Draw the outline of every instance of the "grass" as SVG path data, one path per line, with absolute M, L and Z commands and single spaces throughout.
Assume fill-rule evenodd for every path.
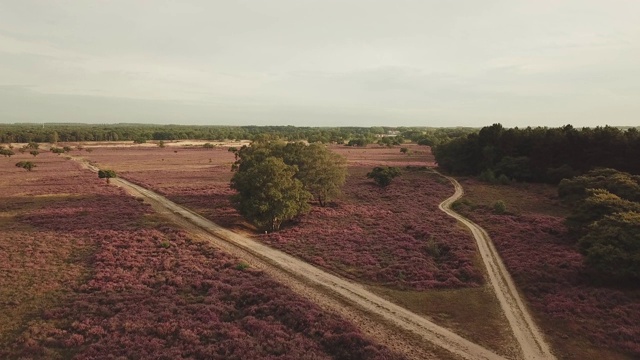
M 487 286 L 472 288 L 422 291 L 402 291 L 381 287 L 369 286 L 368 288 L 382 296 L 414 312 L 425 316 L 431 319 L 436 323 L 451 329 L 458 334 L 470 340 L 495 351 L 501 355 L 508 356 L 515 354 L 518 350 L 506 319 L 503 314 L 491 288 Z

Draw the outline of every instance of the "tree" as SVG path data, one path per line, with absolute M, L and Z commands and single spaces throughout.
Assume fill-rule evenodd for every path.
M 344 185 L 346 178 L 346 159 L 338 154 L 332 152 L 324 146 L 320 144 L 312 144 L 307 146 L 302 143 L 291 143 L 286 145 L 284 149 L 285 157 L 285 162 L 290 165 L 297 165 L 299 170 L 296 176 L 303 184 L 306 190 L 311 193 L 321 206 L 325 206 L 330 200 L 340 195 L 342 186 Z M 291 151 L 297 147 L 299 151 Z
M 401 153 L 406 154 L 408 153 L 409 149 L 405 147 L 402 147 L 400 150 Z
M 51 147 L 50 150 L 52 153 L 58 154 L 58 155 L 63 153 L 65 152 L 63 148 L 61 148 Z
M 33 163 L 29 161 L 21 161 L 15 164 L 16 167 L 20 167 L 25 169 L 28 171 L 32 171 L 33 168 L 37 166 Z
M 394 178 L 400 176 L 401 172 L 399 168 L 395 167 L 375 167 L 371 172 L 367 173 L 367 178 L 373 179 L 379 186 L 384 187 L 388 186 Z
M 231 187 L 239 192 L 235 197 L 240 213 L 260 228 L 268 230 L 277 231 L 283 222 L 292 219 L 301 214 L 308 212 L 309 208 L 308 201 L 311 196 L 309 192 L 305 190 L 301 181 L 295 178 L 297 167 L 285 164 L 281 158 L 270 156 L 261 161 L 254 162 L 249 166 L 243 166 L 239 166 L 231 181 Z
M 106 169 L 104 170 L 99 170 L 98 173 L 98 177 L 102 179 L 103 178 L 105 178 L 107 183 L 110 183 L 110 178 L 114 178 L 118 176 L 117 175 L 115 171 Z
M 589 233 L 579 240 L 580 250 L 586 257 L 586 264 L 599 273 L 623 280 L 640 279 L 640 212 L 622 212 L 606 216 L 589 227 Z
M 159 146 L 157 147 L 164 148 L 165 146 L 165 142 L 162 140 L 160 140 L 157 145 Z
M 30 154 L 34 156 L 35 158 L 38 154 L 39 156 L 39 151 L 37 150 L 33 150 L 29 152 L 31 153 Z

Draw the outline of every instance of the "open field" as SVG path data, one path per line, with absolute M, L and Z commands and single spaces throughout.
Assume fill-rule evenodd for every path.
M 260 358 L 277 356 L 284 359 L 373 358 L 401 358 L 363 336 L 353 325 L 297 296 L 261 271 L 248 268 L 239 260 L 191 238 L 153 213 L 149 206 L 100 180 L 96 176 L 61 156 L 45 153 L 32 160 L 38 165 L 31 173 L 12 165 L 27 156 L 18 155 L 0 162 L 1 219 L 3 231 L 0 238 L 0 358 L 92 358 L 105 356 L 133 358 Z
M 509 186 L 489 185 L 472 180 L 460 181 L 467 193 L 455 208 L 485 228 L 491 236 L 509 271 L 523 293 L 542 327 L 561 357 L 575 359 L 613 359 L 638 358 L 640 353 L 640 292 L 605 284 L 595 284 L 588 276 L 582 264 L 582 257 L 567 235 L 563 220 L 567 210 L 558 203 L 555 187 L 537 184 L 517 184 Z M 493 214 L 492 206 L 496 200 L 504 200 L 508 213 L 504 215 Z
M 401 154 L 398 147 L 391 148 L 375 146 L 364 149 L 333 145 L 333 150 L 347 157 L 349 174 L 343 197 L 324 208 L 316 207 L 298 223 L 272 235 L 256 234 L 257 239 L 335 273 L 373 286 L 374 291 L 403 305 L 422 303 L 413 309 L 431 318 L 438 319 L 478 343 L 509 353 L 513 352 L 512 341 L 505 318 L 501 316 L 498 303 L 483 281 L 483 267 L 470 234 L 438 209 L 439 202 L 454 193 L 450 182 L 421 167 L 434 164 L 428 147 L 409 146 L 410 155 Z M 233 191 L 229 188 L 230 168 L 235 156 L 225 149 L 183 148 L 179 149 L 141 148 L 118 149 L 96 148 L 93 152 L 80 154 L 105 168 L 113 168 L 123 177 L 151 189 L 223 226 L 253 232 L 229 201 Z M 364 176 L 373 166 L 394 165 L 406 170 L 384 191 Z M 483 316 L 475 316 L 477 308 L 468 307 L 467 300 L 482 304 Z M 448 299 L 448 306 L 436 306 L 443 296 Z M 449 289 L 441 296 L 435 291 L 427 289 Z M 465 300 L 456 302 L 456 293 Z M 466 291 L 470 286 L 478 291 Z M 408 164 L 413 170 L 404 169 Z

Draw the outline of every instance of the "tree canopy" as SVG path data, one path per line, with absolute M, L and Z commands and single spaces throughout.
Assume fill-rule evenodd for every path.
M 238 191 L 237 203 L 242 214 L 261 227 L 277 231 L 281 223 L 307 211 L 308 205 L 302 206 L 297 203 L 303 198 L 305 205 L 311 199 L 316 199 L 321 206 L 325 206 L 327 202 L 339 195 L 346 178 L 346 160 L 320 144 L 288 143 L 266 139 L 253 142 L 251 146 L 244 146 L 233 151 L 237 159 L 231 168 L 236 172 L 232 180 L 232 187 Z M 259 186 L 249 179 L 259 175 L 278 184 L 268 186 L 264 185 Z M 277 216 L 273 215 L 273 209 L 278 209 Z M 283 191 L 292 192 L 288 195 L 281 194 Z M 277 171 L 264 166 L 274 166 Z M 300 189 L 294 184 L 300 184 Z M 279 186 L 285 186 L 282 190 Z
M 390 185 L 393 179 L 401 175 L 400 169 L 396 167 L 392 167 L 386 166 L 388 167 L 375 167 L 371 172 L 367 173 L 367 178 L 373 179 L 379 186 L 384 187 Z
M 505 129 L 499 123 L 483 128 L 477 133 L 472 133 L 438 145 L 434 148 L 434 154 L 439 167 L 454 174 L 467 175 L 477 175 L 490 168 L 497 175 L 503 174 L 509 178 L 523 181 L 558 182 L 563 178 L 574 176 L 599 167 L 613 168 L 635 174 L 640 174 L 640 162 L 636 161 L 640 153 L 640 133 L 635 127 L 624 130 L 607 126 L 603 127 L 576 129 L 569 125 L 559 128 L 520 128 Z

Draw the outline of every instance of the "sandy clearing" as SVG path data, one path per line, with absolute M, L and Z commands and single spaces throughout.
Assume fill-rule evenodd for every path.
M 503 263 L 491 239 L 485 230 L 468 219 L 452 210 L 451 205 L 465 193 L 462 186 L 453 178 L 440 174 L 451 182 L 455 188 L 455 193 L 439 205 L 440 209 L 465 225 L 472 233 L 475 239 L 483 261 L 488 273 L 490 282 L 499 301 L 502 309 L 521 348 L 523 358 L 528 360 L 541 359 L 551 359 L 555 358 L 541 331 L 539 330 L 522 299 L 511 277 Z
M 505 359 L 503 357 L 458 335 L 453 332 L 430 321 L 365 289 L 362 285 L 339 277 L 317 268 L 297 258 L 262 244 L 244 235 L 230 231 L 175 203 L 154 192 L 123 179 L 111 179 L 111 183 L 121 187 L 134 196 L 142 197 L 168 218 L 183 226 L 197 236 L 213 243 L 224 250 L 244 259 L 254 259 L 261 269 L 265 270 L 297 292 L 317 302 L 328 301 L 334 303 L 327 305 L 361 326 L 365 332 L 391 348 L 404 353 L 411 358 L 420 359 L 445 357 L 468 359 Z M 98 169 L 81 158 L 73 157 L 85 167 L 96 173 Z M 446 350 L 450 353 L 434 355 L 433 346 L 425 345 L 425 342 Z M 408 336 L 403 336 L 398 328 L 406 332 Z

